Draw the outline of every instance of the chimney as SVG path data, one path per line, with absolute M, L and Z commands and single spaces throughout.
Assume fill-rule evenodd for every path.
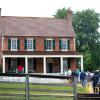
M 2 7 L 1 9 L 0 7 L 0 17 L 1 15 Z
M 67 13 L 67 24 L 68 26 L 72 26 L 72 12 L 70 8 L 68 8 Z

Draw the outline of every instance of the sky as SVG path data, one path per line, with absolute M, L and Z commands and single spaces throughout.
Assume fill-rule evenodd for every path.
M 52 15 L 54 15 L 57 10 L 57 9 L 65 7 L 67 8 L 71 8 L 74 11 L 79 11 L 84 10 L 90 8 L 88 9 L 93 9 L 97 12 L 100 13 L 100 0 L 0 0 L 0 8 L 2 8 L 2 12 L 1 15 L 4 16 L 25 16 L 40 17 L 52 17 Z

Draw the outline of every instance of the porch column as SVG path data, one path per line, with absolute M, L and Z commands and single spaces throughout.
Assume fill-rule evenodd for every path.
M 27 75 L 28 71 L 28 59 L 29 58 L 25 57 L 25 72 Z
M 81 71 L 85 70 L 83 68 L 83 55 L 81 58 Z
M 5 57 L 3 57 L 3 73 L 5 73 Z
M 62 75 L 63 73 L 63 57 L 61 57 L 60 60 L 61 72 Z
M 43 62 L 44 74 L 46 74 L 46 57 L 43 57 Z

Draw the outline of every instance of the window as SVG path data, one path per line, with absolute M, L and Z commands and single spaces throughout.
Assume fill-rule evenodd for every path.
M 69 40 L 67 39 L 61 39 L 61 50 L 63 51 L 67 51 L 69 48 Z
M 27 38 L 27 49 L 28 51 L 32 51 L 33 49 L 33 39 L 29 38 L 28 40 Z
M 11 64 L 10 71 L 15 72 L 16 72 L 17 68 L 17 59 L 13 58 L 11 60 Z
M 17 49 L 17 38 L 11 38 L 11 49 L 12 51 L 16 51 Z
M 53 39 L 46 39 L 46 50 L 51 51 L 53 50 Z
M 68 70 L 68 59 L 64 58 L 63 61 L 63 70 L 64 72 Z

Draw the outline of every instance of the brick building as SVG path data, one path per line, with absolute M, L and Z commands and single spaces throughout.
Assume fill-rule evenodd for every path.
M 1 56 L 0 60 L 2 64 L 3 73 L 9 72 L 13 72 L 16 73 L 17 68 L 19 64 L 23 65 L 25 74 L 26 73 L 45 73 L 43 74 L 50 73 L 64 73 L 64 71 L 69 69 L 75 70 L 77 67 L 77 59 L 80 59 L 81 63 L 81 70 L 83 70 L 83 55 L 82 55 L 76 51 L 75 38 L 75 34 L 74 30 L 72 26 L 72 11 L 69 10 L 65 19 L 50 18 L 36 17 L 24 17 L 4 16 L 0 16 L 0 58 Z

